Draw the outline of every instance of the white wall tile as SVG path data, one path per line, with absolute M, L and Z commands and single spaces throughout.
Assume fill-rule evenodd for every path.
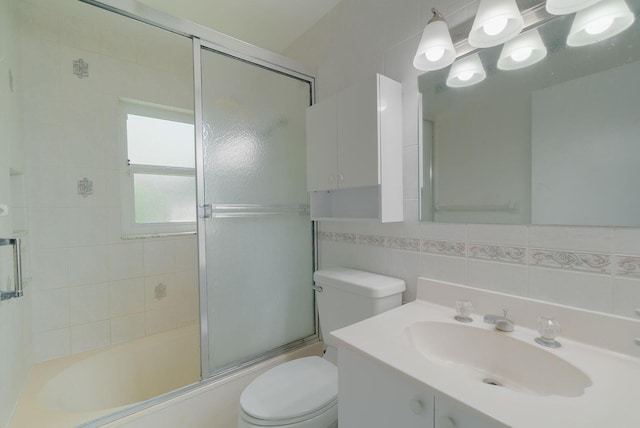
M 199 322 L 199 296 L 198 277 L 197 272 L 193 270 L 181 272 L 176 273 L 176 294 L 175 298 L 176 314 L 176 322 L 178 327 L 193 324 Z
M 123 244 L 113 245 L 108 245 L 109 261 L 109 278 L 111 281 L 129 278 L 140 277 L 143 275 L 143 244 L 136 242 Z
M 488 290 L 523 296 L 527 296 L 527 267 L 516 265 L 503 263 L 489 262 L 469 259 L 467 263 L 467 285 Z
M 525 246 L 527 243 L 527 226 L 521 225 L 481 225 L 469 224 L 467 227 L 467 241 L 470 243 L 487 243 L 520 246 Z
M 144 271 L 145 275 L 152 275 L 170 272 L 174 271 L 175 267 L 175 253 L 173 240 L 149 240 L 144 243 Z
M 68 289 L 64 288 L 63 289 L 47 290 L 38 291 L 34 290 L 32 293 L 32 312 L 33 316 L 32 323 L 33 332 L 42 332 L 64 328 L 69 326 L 69 300 Z
M 74 207 L 67 209 L 67 231 L 68 235 L 67 244 L 70 246 L 76 246 L 99 245 L 107 243 L 107 215 L 104 208 L 96 207 Z
M 79 285 L 104 282 L 107 282 L 107 245 L 101 246 L 73 247 L 68 249 L 69 261 L 69 285 Z
M 320 241 L 319 246 L 319 267 L 323 269 L 334 267 L 341 267 L 354 268 L 358 265 L 356 245 L 354 244 L 341 243 L 328 241 Z
M 112 318 L 110 321 L 111 343 L 118 343 L 127 341 L 142 337 L 145 335 L 145 317 L 143 312 L 118 318 Z
M 101 169 L 71 168 L 65 169 L 65 190 L 66 206 L 71 207 L 104 207 L 106 203 L 106 184 L 105 171 Z M 78 186 L 78 182 L 84 180 L 85 178 L 91 182 L 92 188 L 92 193 L 88 195 L 84 196 L 79 192 Z
M 171 274 L 158 275 L 145 277 L 145 310 L 150 311 L 171 308 L 175 306 L 176 297 L 175 274 L 171 273 Z M 165 296 L 161 295 L 161 290 L 163 287 L 165 291 Z
M 613 252 L 618 254 L 633 255 L 640 255 L 640 229 L 634 228 L 615 228 L 613 232 Z
M 105 346 L 110 343 L 110 322 L 106 320 L 93 323 L 74 326 L 70 327 L 71 337 L 71 352 L 73 354 Z
M 109 288 L 107 283 L 73 287 L 69 288 L 70 321 L 71 325 L 85 324 L 109 318 Z
M 63 128 L 63 148 L 64 164 L 66 168 L 91 169 L 97 169 L 104 168 L 105 156 L 105 148 L 103 144 L 101 129 L 90 129 L 85 127 L 75 126 Z
M 452 257 L 421 253 L 421 276 L 432 279 L 455 283 L 463 285 L 467 283 L 466 276 L 466 259 L 459 257 Z
M 64 180 L 64 171 L 59 168 L 38 168 L 31 170 L 27 177 L 27 193 L 30 206 L 35 207 L 65 207 Z
M 63 329 L 53 330 L 41 333 L 34 334 L 33 339 L 33 358 L 35 363 L 43 362 L 49 360 L 65 356 L 71 354 L 71 346 L 70 331 L 68 327 Z
M 67 223 L 66 216 L 66 208 L 30 208 L 29 213 L 30 236 L 32 240 L 32 245 L 36 248 L 58 248 L 66 246 L 67 242 L 67 236 L 66 227 Z
M 44 169 L 61 169 L 63 166 L 63 157 L 62 128 L 57 124 L 53 124 L 39 123 L 31 120 L 23 126 L 24 140 L 25 142 L 24 147 L 25 161 L 30 171 L 30 176 L 35 170 Z
M 639 315 L 635 312 L 640 309 L 640 280 L 636 279 L 614 278 L 614 287 L 613 294 L 614 298 L 613 303 L 613 313 L 623 316 L 638 319 Z
M 386 270 L 386 255 L 385 248 L 370 246 L 358 246 L 356 257 L 356 263 L 355 268 L 366 271 L 383 274 Z
M 197 272 L 198 266 L 198 256 L 197 241 L 195 236 L 187 238 L 179 239 L 174 240 L 175 260 L 175 271 L 190 270 Z
M 386 262 L 387 268 L 385 274 L 405 280 L 406 290 L 403 296 L 403 301 L 408 302 L 415 300 L 416 296 L 417 279 L 420 274 L 420 253 L 413 251 L 396 250 L 391 248 L 386 248 Z
M 165 308 L 144 312 L 146 335 L 151 335 L 172 329 L 177 327 L 177 320 L 174 306 L 170 306 Z
M 109 305 L 111 317 L 121 317 L 127 315 L 144 312 L 145 308 L 145 285 L 144 278 L 134 278 L 125 280 L 111 282 L 109 285 Z
M 462 224 L 443 223 L 425 222 L 421 224 L 422 232 L 422 238 L 428 240 L 441 241 L 466 242 L 466 225 Z
M 34 289 L 39 290 L 50 288 L 60 288 L 67 285 L 68 277 L 68 257 L 66 248 L 44 249 L 40 249 L 36 248 L 31 251 L 31 255 L 33 267 L 32 272 L 32 276 L 30 284 Z
M 574 250 L 583 250 L 606 252 L 612 252 L 612 228 L 563 227 L 545 226 L 529 226 L 529 247 Z
M 559 270 L 530 267 L 528 270 L 529 274 L 528 283 L 528 297 L 588 309 L 611 313 L 613 305 L 612 280 L 611 276 L 578 273 Z

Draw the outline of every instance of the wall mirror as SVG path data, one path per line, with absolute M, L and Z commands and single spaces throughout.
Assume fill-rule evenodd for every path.
M 473 86 L 451 87 L 446 83 L 450 68 L 427 72 L 418 78 L 422 101 L 422 137 L 420 179 L 420 219 L 424 221 L 478 223 L 619 226 L 640 227 L 640 22 L 640 0 L 625 0 L 635 17 L 634 23 L 618 35 L 594 44 L 577 47 L 567 46 L 567 39 L 575 14 L 553 17 L 537 28 L 548 53 L 540 62 L 521 69 L 506 71 L 497 68 L 502 45 L 477 51 L 486 72 L 486 78 Z

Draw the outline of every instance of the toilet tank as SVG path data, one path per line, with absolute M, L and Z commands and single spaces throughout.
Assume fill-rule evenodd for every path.
M 325 343 L 329 347 L 336 347 L 328 333 L 338 329 L 368 318 L 401 305 L 402 301 L 402 294 L 406 288 L 404 280 L 357 270 L 342 268 L 315 271 L 314 276 L 315 285 L 323 290 L 316 289 L 316 295 L 321 329 Z

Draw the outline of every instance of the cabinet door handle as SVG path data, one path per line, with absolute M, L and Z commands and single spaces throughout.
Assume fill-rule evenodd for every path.
M 409 406 L 411 410 L 414 414 L 418 415 L 422 414 L 424 409 L 424 405 L 422 401 L 419 398 L 415 398 L 411 400 L 410 399 Z
M 344 181 L 344 175 L 340 173 L 338 176 L 338 180 L 341 182 Z
M 452 417 L 446 416 L 441 416 L 438 421 L 438 428 L 456 428 L 457 426 L 456 422 L 455 421 Z

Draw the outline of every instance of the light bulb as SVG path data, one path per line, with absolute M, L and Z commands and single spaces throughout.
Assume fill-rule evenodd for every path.
M 613 23 L 614 20 L 613 17 L 602 17 L 588 24 L 585 28 L 585 32 L 591 35 L 595 35 L 600 34 L 609 29 Z
M 443 47 L 435 46 L 437 47 L 432 47 L 428 49 L 425 53 L 427 60 L 434 62 L 438 61 L 443 57 L 445 53 L 445 49 Z
M 457 76 L 458 79 L 464 82 L 468 81 L 473 77 L 474 73 L 473 71 L 462 71 L 464 72 L 460 72 Z
M 521 62 L 527 60 L 531 55 L 533 51 L 534 50 L 530 47 L 523 47 L 514 51 L 511 55 L 512 60 L 516 62 Z
M 494 36 L 501 33 L 506 27 L 508 23 L 508 19 L 504 17 L 498 17 L 489 21 L 483 25 L 483 30 L 487 35 Z

